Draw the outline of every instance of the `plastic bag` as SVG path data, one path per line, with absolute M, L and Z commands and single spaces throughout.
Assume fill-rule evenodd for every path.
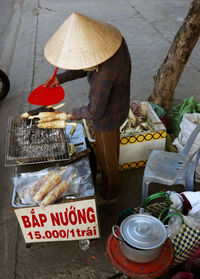
M 41 177 L 45 177 L 49 174 L 50 170 L 46 169 L 33 173 L 21 173 L 21 174 L 14 177 L 13 176 L 13 180 L 14 186 L 19 197 L 21 201 L 21 204 L 26 205 L 34 205 L 36 204 L 34 200 L 33 201 L 34 190 L 35 192 L 38 186 L 39 188 L 40 183 L 39 180 L 43 178 Z
M 167 191 L 168 195 L 169 193 L 170 200 L 172 204 L 171 203 L 171 207 L 175 208 L 180 211 L 182 212 L 183 203 L 183 199 L 181 195 L 178 193 L 174 191 Z
M 184 223 L 190 227 L 194 229 L 199 229 L 200 227 L 200 219 L 198 218 L 195 217 L 197 216 L 186 215 L 188 216 L 183 216 L 184 220 Z
M 173 239 L 180 231 L 183 223 L 189 227 L 195 230 L 199 230 L 200 226 L 200 219 L 195 216 L 179 214 L 180 215 L 175 215 L 171 216 L 168 222 L 167 229 L 168 234 L 169 234 L 171 239 Z M 175 212 L 177 212 L 172 209 L 170 209 L 169 212 L 169 214 Z
M 174 238 L 175 238 L 176 235 L 180 232 L 182 224 L 182 218 L 181 220 L 180 216 L 175 216 L 177 215 L 173 216 L 169 219 L 168 224 L 166 227 L 167 231 L 167 234 L 171 236 L 169 237 L 173 239 Z
M 196 127 L 196 125 L 200 123 L 200 113 L 194 113 L 190 114 L 184 114 L 182 120 L 180 124 L 180 133 L 179 133 L 177 138 L 175 139 L 173 143 L 176 147 L 179 153 L 180 152 L 183 150 L 183 149 L 189 137 L 193 131 Z M 190 153 L 191 154 L 197 150 L 199 146 L 200 142 L 200 133 L 196 138 L 191 148 Z M 199 162 L 196 169 L 197 176 L 195 178 L 196 181 L 199 181 L 200 177 L 200 162 Z
M 193 229 L 199 229 L 200 227 L 200 206 L 199 202 L 200 198 L 200 191 L 198 192 L 194 192 L 186 191 L 181 193 L 181 194 L 177 193 L 174 191 L 167 191 L 168 194 L 170 199 L 171 203 L 169 210 L 169 214 L 171 213 L 175 213 L 175 215 L 173 215 L 169 218 L 168 223 L 167 231 L 171 238 L 174 238 L 180 231 L 182 224 L 183 223 L 192 228 Z M 189 213 L 187 210 L 187 214 L 182 214 L 185 210 L 185 198 L 189 204 L 190 208 L 190 209 Z M 178 212 L 177 216 L 176 212 Z
M 69 193 L 78 193 L 79 189 L 80 181 L 81 178 L 76 179 L 77 175 L 74 167 L 70 165 L 70 166 L 43 169 L 43 170 L 37 172 L 27 173 L 23 173 L 13 178 L 15 188 L 22 203 L 23 204 L 27 204 L 32 205 L 39 204 L 42 208 L 52 203 L 61 198 Z
M 187 98 L 182 101 L 181 104 L 175 106 L 171 108 L 171 109 L 168 113 L 168 119 L 170 123 L 171 134 L 172 133 L 176 135 L 177 137 L 180 131 L 180 124 L 185 113 L 200 113 L 200 103 L 195 100 L 194 97 L 189 97 L 191 98 Z
M 196 204 L 190 211 L 188 214 L 188 215 L 193 217 L 197 219 L 200 219 L 200 204 Z
M 160 119 L 162 119 L 166 113 L 167 112 L 163 109 L 164 108 L 160 106 L 151 102 L 150 103 L 150 104 Z
M 187 199 L 191 205 L 192 208 L 198 205 L 200 206 L 199 202 L 200 200 L 200 191 L 192 192 L 194 191 L 187 191 L 180 193 L 183 194 Z
M 200 122 L 200 113 L 198 113 L 186 114 L 188 113 L 184 114 L 182 120 L 180 124 L 180 133 L 179 133 L 177 138 L 174 140 L 174 144 L 176 145 L 179 152 L 182 151 L 183 148 L 191 134 L 196 127 Z M 194 143 L 193 151 L 195 151 L 199 145 L 200 139 L 200 135 L 198 135 L 195 140 Z
M 164 224 L 169 219 L 168 223 L 167 232 L 169 233 L 169 237 L 171 240 L 172 244 L 174 248 L 175 255 L 173 265 L 181 264 L 194 254 L 198 249 L 200 245 L 200 239 L 199 220 L 191 219 L 190 217 L 182 215 L 178 210 L 170 207 L 170 213 L 166 216 L 163 218 L 161 218 L 163 214 L 167 209 L 163 210 L 159 216 L 159 219 L 163 221 Z M 171 209 L 175 210 L 172 213 L 171 211 Z

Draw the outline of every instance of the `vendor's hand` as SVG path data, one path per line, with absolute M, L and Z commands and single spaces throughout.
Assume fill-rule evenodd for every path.
M 74 119 L 72 112 L 69 116 L 70 121 L 71 120 L 75 120 Z
M 52 77 L 51 77 L 45 82 L 44 87 L 49 87 L 51 88 L 59 85 L 59 81 L 57 77 L 55 77 L 53 83 L 52 81 Z M 49 85 L 50 83 L 50 86 Z

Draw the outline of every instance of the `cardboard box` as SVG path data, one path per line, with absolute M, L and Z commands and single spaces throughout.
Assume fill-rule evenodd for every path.
M 139 133 L 135 133 L 128 136 L 120 136 L 120 149 L 119 168 L 121 171 L 124 170 L 143 167 L 146 165 L 146 162 L 150 154 L 153 149 L 161 150 L 165 150 L 166 136 L 166 129 L 165 127 L 151 106 L 148 102 L 141 102 L 147 105 L 147 113 L 149 120 L 151 120 L 154 125 L 155 129 L 154 131 L 148 131 Z M 91 138 L 90 133 L 85 120 L 83 120 L 83 124 L 85 133 L 92 146 L 95 147 L 95 140 Z

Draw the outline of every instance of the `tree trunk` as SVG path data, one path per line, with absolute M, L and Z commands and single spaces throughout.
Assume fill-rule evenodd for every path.
M 193 0 L 190 6 L 189 11 L 182 25 L 175 36 L 167 55 L 161 66 L 158 71 L 157 75 L 153 77 L 154 81 L 154 87 L 148 99 L 150 101 L 163 107 L 167 111 L 171 108 L 173 100 L 174 92 L 181 75 L 188 60 L 193 49 L 199 38 L 200 34 L 200 0 Z

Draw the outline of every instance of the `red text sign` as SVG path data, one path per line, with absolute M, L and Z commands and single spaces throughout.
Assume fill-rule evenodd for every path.
M 22 230 L 26 243 L 36 242 L 53 241 L 59 241 L 74 240 L 99 238 L 99 232 L 95 200 L 93 199 L 79 201 L 59 204 L 50 205 L 43 209 L 40 207 L 34 207 L 14 209 Z

